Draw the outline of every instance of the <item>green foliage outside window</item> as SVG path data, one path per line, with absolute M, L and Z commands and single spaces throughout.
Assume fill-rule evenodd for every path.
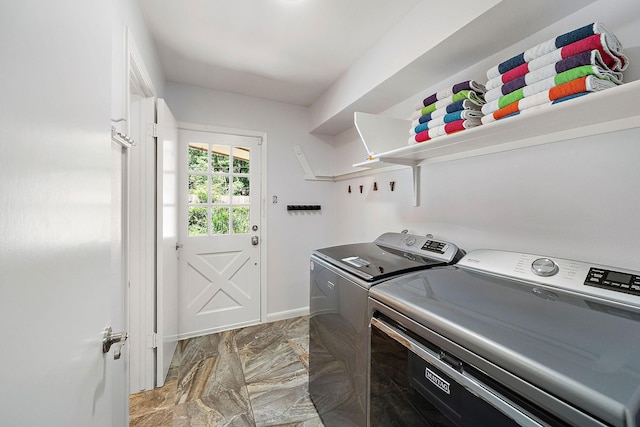
M 188 234 L 191 236 L 206 235 L 208 234 L 207 225 L 207 208 L 203 207 L 189 207 Z
M 214 207 L 212 209 L 211 230 L 211 234 L 229 234 L 229 207 Z
M 233 207 L 233 230 L 235 234 L 244 234 L 249 233 L 250 209 L 249 207 Z

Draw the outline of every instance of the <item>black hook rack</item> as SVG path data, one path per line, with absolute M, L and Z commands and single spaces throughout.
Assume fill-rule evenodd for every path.
M 287 205 L 287 211 L 314 210 L 321 210 L 321 205 Z

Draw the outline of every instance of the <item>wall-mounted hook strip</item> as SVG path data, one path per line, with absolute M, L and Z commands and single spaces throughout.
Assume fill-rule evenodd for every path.
M 287 210 L 290 211 L 311 210 L 321 210 L 321 205 L 287 205 Z
M 116 128 L 112 126 L 111 128 L 111 132 L 112 140 L 116 141 L 117 142 L 123 146 L 129 148 L 136 145 L 134 140 L 130 138 L 130 137 L 116 130 Z

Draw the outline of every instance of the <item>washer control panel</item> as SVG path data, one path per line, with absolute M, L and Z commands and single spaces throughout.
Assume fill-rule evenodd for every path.
M 640 295 L 640 275 L 625 273 L 618 271 L 605 269 L 601 268 L 591 267 L 586 278 L 584 283 L 585 285 L 598 287 L 636 295 Z
M 465 254 L 455 244 L 434 239 L 430 234 L 429 237 L 402 233 L 388 232 L 378 237 L 375 241 L 375 243 L 382 246 L 400 251 L 407 254 L 421 256 L 439 260 L 449 263 L 455 262 Z
M 449 247 L 448 243 L 432 240 L 427 240 L 421 248 L 423 250 L 434 252 L 441 254 L 445 254 Z

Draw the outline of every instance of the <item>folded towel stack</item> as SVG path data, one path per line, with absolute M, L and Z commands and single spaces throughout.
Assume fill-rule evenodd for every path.
M 573 97 L 578 94 L 584 94 L 602 90 L 622 84 L 622 74 L 628 63 L 627 58 L 622 51 L 622 46 L 618 39 L 601 24 L 596 22 L 577 29 L 535 46 L 486 71 L 488 79 L 486 86 L 485 103 L 482 108 L 482 123 L 489 123 L 539 105 L 550 105 Z
M 481 125 L 482 107 L 485 103 L 484 98 L 485 86 L 472 80 L 468 80 L 439 91 L 429 96 L 416 106 L 411 118 L 412 122 L 410 132 L 409 144 L 413 144 L 427 141 L 431 139 Z

